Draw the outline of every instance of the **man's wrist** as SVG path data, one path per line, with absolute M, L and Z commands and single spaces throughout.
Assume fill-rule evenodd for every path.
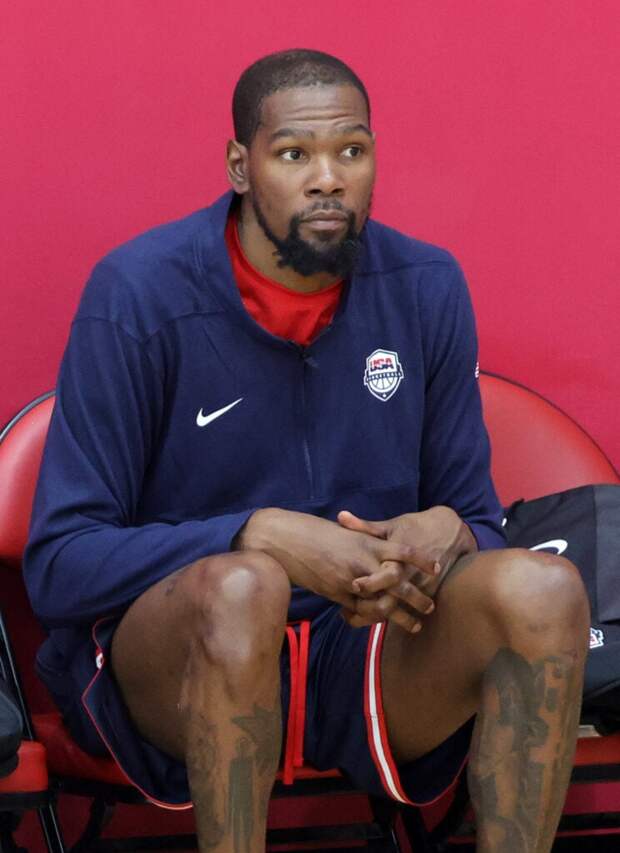
M 427 511 L 430 513 L 436 512 L 440 518 L 443 517 L 442 523 L 445 525 L 446 514 L 451 517 L 450 523 L 454 523 L 458 526 L 456 535 L 450 535 L 446 530 L 446 535 L 453 543 L 450 549 L 455 559 L 469 553 L 474 553 L 479 550 L 477 540 L 469 524 L 452 508 L 446 505 L 438 505 Z
M 277 561 L 287 574 L 291 583 L 302 586 L 306 586 L 303 564 L 299 563 L 295 556 L 297 539 L 295 531 L 295 522 L 300 520 L 304 514 L 278 508 L 263 508 L 255 511 L 248 519 L 233 542 L 233 549 L 241 551 L 260 551 Z
M 474 553 L 479 550 L 477 540 L 469 524 L 459 517 L 461 524 L 459 535 L 460 556 L 470 553 Z
M 285 511 L 277 508 L 265 508 L 257 510 L 250 516 L 233 541 L 233 550 L 245 551 L 250 550 L 261 550 L 268 553 L 273 539 L 272 532 L 280 517 Z

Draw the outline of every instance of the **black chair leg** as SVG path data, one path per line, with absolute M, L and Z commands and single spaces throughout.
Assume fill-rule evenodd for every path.
M 57 815 L 55 803 L 51 803 L 37 810 L 40 824 L 49 853 L 66 853 L 66 849 Z
M 371 853 L 400 853 L 400 847 L 396 833 L 395 826 L 395 821 L 397 817 L 397 809 L 394 802 L 384 798 L 370 796 L 368 797 L 375 824 L 381 829 L 382 838 L 373 838 L 368 840 L 367 850 Z
M 400 853 L 400 848 L 394 827 L 390 825 L 385 831 L 384 837 L 380 839 L 370 839 L 367 844 L 366 850 L 370 853 Z
M 93 801 L 91 806 L 89 819 L 85 828 L 82 834 L 69 853 L 88 853 L 96 848 L 96 843 L 99 839 L 105 827 L 112 817 L 114 810 L 114 804 L 107 802 L 103 797 L 96 797 Z

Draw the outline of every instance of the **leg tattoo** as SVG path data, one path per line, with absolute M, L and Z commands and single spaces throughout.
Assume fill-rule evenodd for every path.
M 258 797 L 258 815 L 260 820 L 266 821 L 271 790 L 280 758 L 282 733 L 281 728 L 281 713 L 279 705 L 272 711 L 262 708 L 255 703 L 252 715 L 235 717 L 231 720 L 248 734 L 255 746 L 253 761 L 259 774 Z
M 250 752 L 250 741 L 246 738 L 240 738 L 237 742 L 237 756 L 231 761 L 229 771 L 228 830 L 233 836 L 235 853 L 250 853 L 254 823 L 253 761 Z
M 260 708 L 255 702 L 252 716 L 240 716 L 232 718 L 233 722 L 250 735 L 256 747 L 255 757 L 258 768 L 261 774 L 268 771 L 275 775 L 279 759 L 281 747 L 281 713 L 279 708 L 272 711 Z
M 506 648 L 499 651 L 486 671 L 482 687 L 482 706 L 475 726 L 468 776 L 470 791 L 477 817 L 479 850 L 490 853 L 547 853 L 550 849 L 563 804 L 572 764 L 579 720 L 583 655 L 576 649 L 530 662 L 513 650 Z
M 203 718 L 198 725 L 194 727 L 187 752 L 187 768 L 192 790 L 192 798 L 198 806 L 195 810 L 198 831 L 203 844 L 208 848 L 216 848 L 224 838 L 226 827 L 223 814 L 219 813 L 218 805 L 221 801 L 220 791 L 222 783 L 222 778 L 218 746 L 217 727 Z
M 270 711 L 255 704 L 251 714 L 231 718 L 228 725 L 215 726 L 202 716 L 193 720 L 187 754 L 187 766 L 195 808 L 197 827 L 202 849 L 214 849 L 246 853 L 264 849 L 264 832 L 270 795 L 278 764 L 281 746 L 281 714 L 279 704 Z M 246 734 L 235 739 L 231 735 L 237 726 Z M 228 773 L 224 770 L 228 762 Z

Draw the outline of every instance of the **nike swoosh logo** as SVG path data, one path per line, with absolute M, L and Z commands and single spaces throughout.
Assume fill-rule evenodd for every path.
M 227 412 L 244 399 L 240 398 L 225 407 L 204 416 L 202 407 L 196 417 L 196 424 L 200 427 L 204 427 Z
M 568 548 L 568 542 L 562 538 L 541 543 L 530 548 L 529 550 L 536 551 L 551 549 L 556 551 L 557 555 L 561 555 Z

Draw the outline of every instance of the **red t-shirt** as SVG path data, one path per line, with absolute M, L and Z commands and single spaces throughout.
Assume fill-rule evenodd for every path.
M 245 308 L 255 321 L 272 334 L 305 346 L 309 344 L 323 328 L 331 322 L 339 301 L 343 284 L 342 280 L 322 289 L 309 293 L 300 293 L 264 276 L 250 264 L 243 252 L 239 238 L 236 215 L 231 213 L 227 223 L 225 237 L 234 275 Z

